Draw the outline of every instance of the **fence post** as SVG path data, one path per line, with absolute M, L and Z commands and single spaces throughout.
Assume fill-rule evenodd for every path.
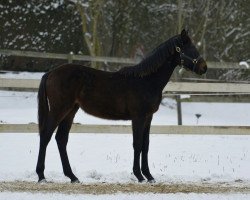
M 178 125 L 182 125 L 182 113 L 181 104 L 181 100 L 180 95 L 178 95 L 176 96 L 177 108 L 177 115 Z
M 181 104 L 181 100 L 180 95 L 176 95 L 175 97 L 177 105 L 177 119 L 178 125 L 182 125 L 182 113 Z M 173 73 L 173 77 L 175 81 L 178 81 L 179 79 L 178 73 L 178 69 L 175 69 Z
M 68 55 L 68 62 L 69 64 L 73 62 L 73 52 L 70 52 Z

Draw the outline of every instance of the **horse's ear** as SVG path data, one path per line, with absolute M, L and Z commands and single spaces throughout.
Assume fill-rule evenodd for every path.
M 188 35 L 188 30 L 184 29 L 181 31 L 181 39 L 184 44 L 189 42 L 190 40 L 189 36 Z

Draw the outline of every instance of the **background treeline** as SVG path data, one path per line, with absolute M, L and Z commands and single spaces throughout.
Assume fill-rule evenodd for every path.
M 75 0 L 0 0 L 0 49 L 28 50 L 42 52 L 67 53 L 82 54 L 96 56 L 135 57 L 138 51 L 138 49 L 146 54 L 155 47 L 170 37 L 178 33 L 183 28 L 188 28 L 191 36 L 201 52 L 208 61 L 225 61 L 229 62 L 250 61 L 250 23 L 249 0 L 242 0 L 238 1 L 230 0 L 179 0 L 177 1 L 171 0 L 83 0 L 79 1 Z M 23 70 L 42 71 L 66 61 L 27 58 L 8 56 L 1 56 L 1 69 L 10 70 Z M 103 64 L 92 63 L 92 66 L 101 68 Z

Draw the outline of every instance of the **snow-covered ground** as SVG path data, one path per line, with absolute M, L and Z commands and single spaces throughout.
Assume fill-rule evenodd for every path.
M 177 194 L 125 194 L 103 195 L 76 195 L 54 194 L 48 194 L 38 193 L 34 194 L 30 193 L 18 193 L 2 192 L 4 193 L 0 193 L 0 199 L 3 200 L 9 199 L 14 200 L 45 200 L 43 199 L 50 200 L 78 200 L 82 199 L 93 200 L 197 200 L 249 200 L 250 195 L 246 194 L 213 194 L 209 195 L 205 194 L 185 194 L 181 193 Z
M 239 180 L 245 184 L 250 184 L 250 136 L 206 136 L 202 135 L 151 135 L 149 158 L 150 168 L 157 181 L 162 183 L 181 182 L 210 183 L 225 182 L 233 184 Z M 83 183 L 120 183 L 135 182 L 134 178 L 131 174 L 133 157 L 132 138 L 130 134 L 70 134 L 68 148 L 69 157 L 73 171 Z M 38 150 L 39 139 L 38 134 L 0 133 L 0 181 L 36 181 L 37 177 L 35 172 Z M 199 125 L 250 125 L 250 103 L 239 104 L 221 103 L 182 103 L 183 123 L 187 125 L 194 125 L 198 123 L 194 114 L 198 113 L 202 115 L 198 122 Z M 38 199 L 92 199 L 196 199 L 250 199 L 250 194 L 211 195 L 199 194 L 129 194 L 101 195 L 97 196 L 91 195 L 34 194 L 1 192 L 0 199 Z M 37 122 L 37 112 L 36 93 L 28 92 L 0 91 L 0 123 L 26 123 Z M 60 159 L 55 140 L 51 140 L 47 151 L 45 175 L 49 181 L 60 182 L 66 182 L 70 181 L 63 175 Z M 162 105 L 154 117 L 152 124 L 176 124 L 176 106 L 174 101 L 166 98 L 164 102 L 167 106 Z M 101 120 L 88 115 L 79 110 L 75 119 L 76 123 L 91 124 L 130 124 L 130 122 Z M 25 78 L 39 78 L 42 74 L 34 74 L 28 73 L 14 74 L 8 73 L 0 77 Z
M 180 182 L 184 181 L 199 182 L 205 181 L 210 182 L 233 182 L 240 179 L 246 182 L 250 182 L 250 172 L 249 168 L 250 164 L 250 136 L 186 136 L 164 135 L 152 135 L 151 138 L 149 160 L 152 173 L 158 182 Z M 88 183 L 99 182 L 119 182 L 121 183 L 134 181 L 134 177 L 131 175 L 132 169 L 133 154 L 132 145 L 132 137 L 128 134 L 119 135 L 113 134 L 71 134 L 69 139 L 68 150 L 70 160 L 73 170 L 81 181 Z M 27 181 L 36 181 L 37 177 L 35 170 L 38 152 L 39 142 L 38 134 L 2 133 L 0 136 L 0 158 L 1 162 L 0 169 L 0 181 L 10 181 L 14 180 Z M 45 173 L 49 181 L 64 182 L 70 181 L 63 174 L 59 155 L 56 143 L 53 138 L 48 147 L 46 159 L 46 168 Z

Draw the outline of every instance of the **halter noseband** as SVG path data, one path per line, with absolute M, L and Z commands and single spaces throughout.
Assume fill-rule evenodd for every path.
M 187 68 L 183 65 L 184 61 L 184 58 L 186 58 L 186 59 L 191 61 L 193 63 L 193 67 L 192 71 L 193 73 L 195 69 L 198 62 L 202 57 L 200 55 L 195 59 L 192 58 L 184 54 L 184 53 L 181 49 L 180 47 L 176 46 L 176 51 L 180 54 L 181 66 L 182 67 Z

